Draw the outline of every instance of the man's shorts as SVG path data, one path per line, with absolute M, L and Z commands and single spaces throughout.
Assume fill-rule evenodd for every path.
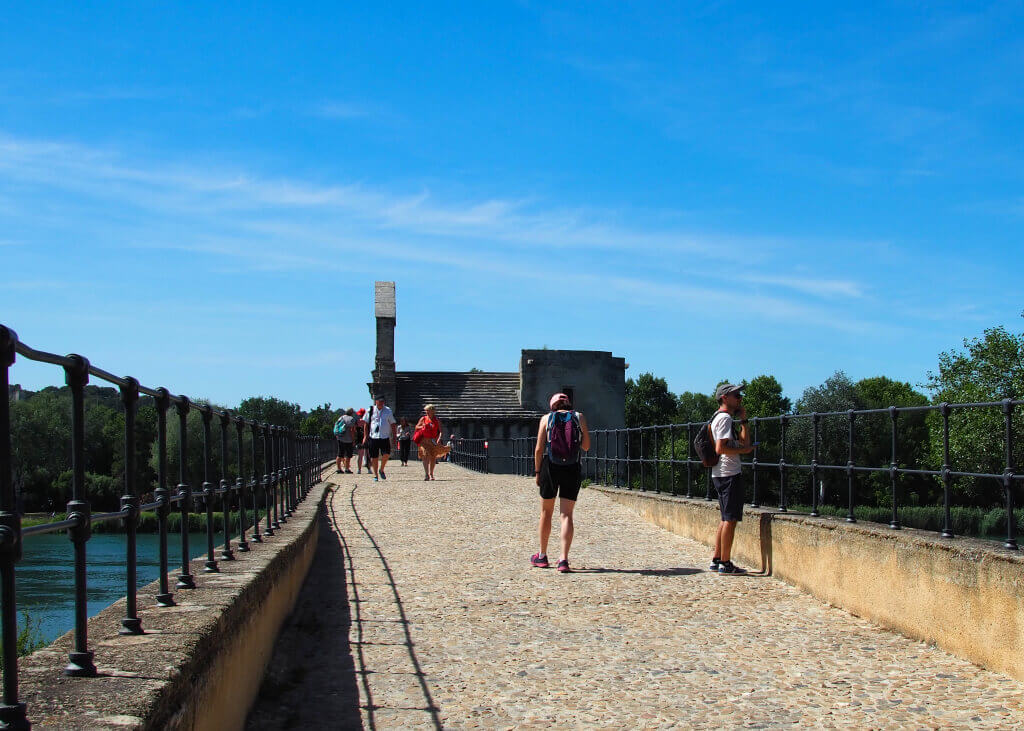
M 369 438 L 369 454 L 370 458 L 376 458 L 383 454 L 390 455 L 390 439 L 384 438 L 379 439 L 373 438 Z
M 716 490 L 718 492 L 721 520 L 725 521 L 736 522 L 742 521 L 742 514 L 744 498 L 743 486 L 740 473 L 731 476 L 713 479 Z
M 544 499 L 552 499 L 558 496 L 564 499 L 575 501 L 578 497 L 582 479 L 580 463 L 568 465 L 551 465 L 545 456 L 542 465 L 540 477 L 540 496 Z
M 339 440 L 337 442 L 337 458 L 351 458 L 353 455 L 353 444 L 350 442 L 343 442 Z

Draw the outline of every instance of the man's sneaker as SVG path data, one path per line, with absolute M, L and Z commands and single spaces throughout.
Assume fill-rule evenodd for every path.
M 353 474 L 353 473 L 350 469 L 346 469 L 345 472 L 347 474 Z
M 718 569 L 719 574 L 730 574 L 735 575 L 748 573 L 745 570 L 734 565 L 730 560 L 721 562 Z
M 387 478 L 385 472 L 382 470 L 380 470 L 379 474 L 380 478 L 386 480 Z
M 564 559 L 558 561 L 557 566 L 557 570 L 561 573 L 566 573 L 571 572 L 568 561 Z
M 549 564 L 547 556 L 537 553 L 530 557 L 531 566 L 542 568 L 548 568 Z
M 344 472 L 343 471 L 342 469 L 338 469 L 337 468 L 336 473 L 340 474 Z
M 718 572 L 720 566 L 722 562 L 721 562 L 720 558 L 714 557 L 711 561 L 709 568 L 709 571 L 714 572 Z

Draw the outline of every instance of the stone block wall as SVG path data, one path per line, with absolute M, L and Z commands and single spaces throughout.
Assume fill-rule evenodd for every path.
M 625 372 L 625 360 L 605 351 L 563 350 L 523 350 L 520 363 L 521 401 L 523 407 L 543 412 L 549 409 L 548 400 L 553 393 L 570 389 L 574 398 L 574 407 L 585 414 L 590 427 L 594 429 L 624 428 Z

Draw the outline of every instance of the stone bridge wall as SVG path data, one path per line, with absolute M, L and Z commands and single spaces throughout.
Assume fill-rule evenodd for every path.
M 62 672 L 74 640 L 70 632 L 21 661 L 21 694 L 34 729 L 209 729 L 217 731 L 241 728 L 257 694 L 282 624 L 293 608 L 312 561 L 320 527 L 326 483 L 315 485 L 285 525 L 246 553 L 236 553 L 237 561 L 219 561 L 220 573 L 203 574 L 205 556 L 194 560 L 191 567 L 198 589 L 175 591 L 176 607 L 156 608 L 157 581 L 139 591 L 139 615 L 146 633 L 135 637 L 116 634 L 126 610 L 123 598 L 89 620 L 89 642 L 99 674 L 96 678 L 68 678 Z

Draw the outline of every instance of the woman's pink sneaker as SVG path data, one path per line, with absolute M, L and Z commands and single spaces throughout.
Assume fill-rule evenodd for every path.
M 536 552 L 530 559 L 532 566 L 542 568 L 549 568 L 549 563 L 546 555 L 542 555 Z
M 563 559 L 564 560 L 559 560 L 557 566 L 557 570 L 562 573 L 567 573 L 571 572 L 568 561 Z

